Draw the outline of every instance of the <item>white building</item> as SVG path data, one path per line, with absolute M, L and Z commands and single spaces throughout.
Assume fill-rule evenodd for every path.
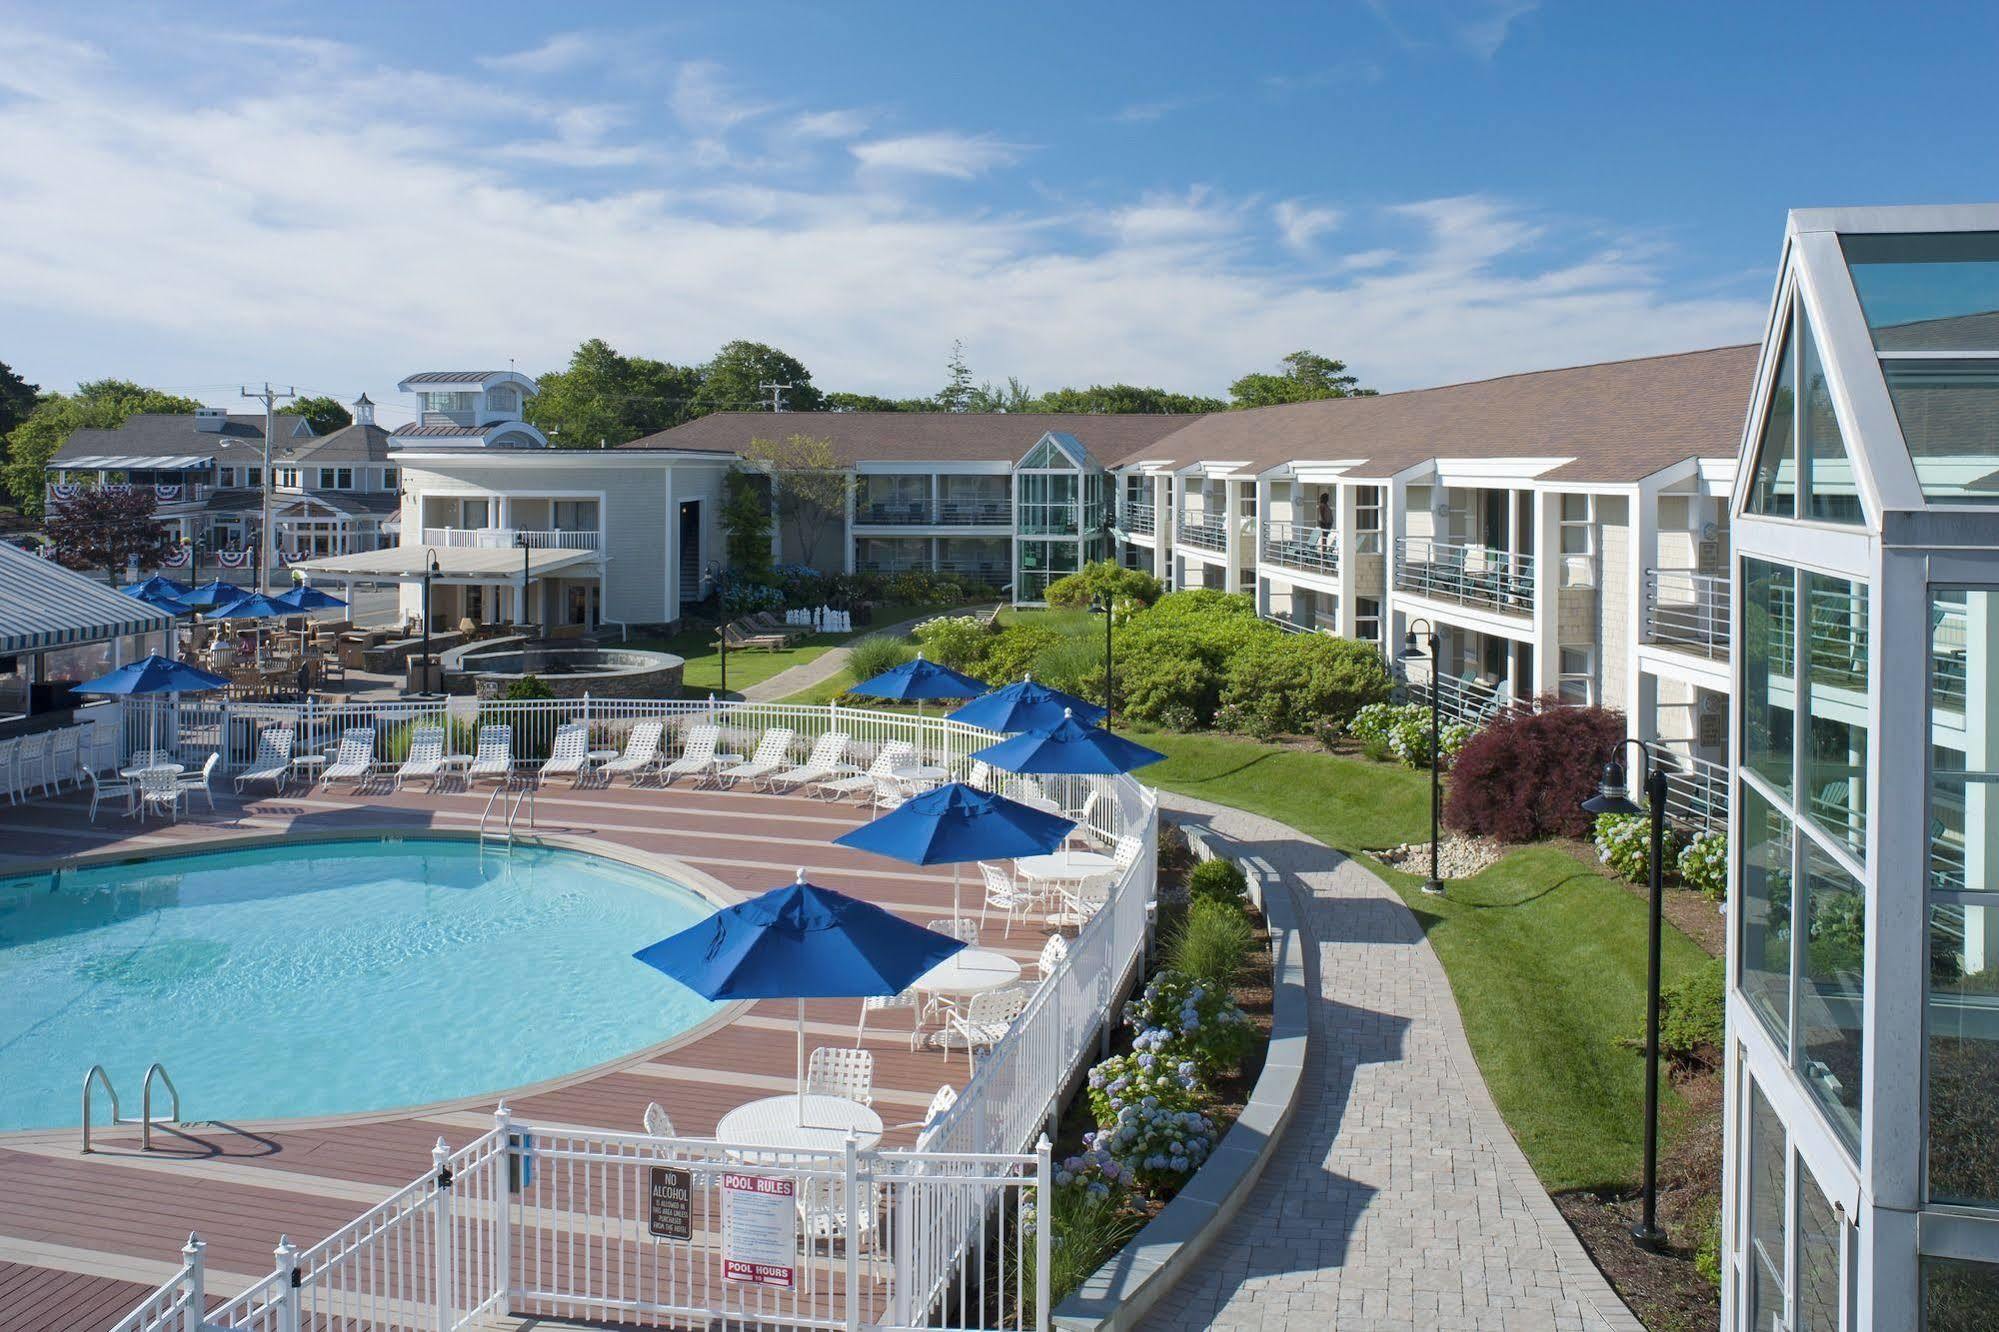
M 1818 210 L 1792 214 L 1742 450 L 1732 521 L 1737 599 L 1736 815 L 1732 849 L 1723 1323 L 1728 1329 L 1963 1329 L 1999 1327 L 1999 862 L 1999 294 L 1999 207 Z

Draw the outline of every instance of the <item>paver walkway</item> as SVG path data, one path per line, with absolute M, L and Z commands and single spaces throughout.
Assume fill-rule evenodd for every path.
M 744 701 L 778 701 L 807 690 L 831 678 L 845 668 L 849 652 L 848 645 L 831 649 L 810 660 L 788 668 L 764 680 L 746 687 L 740 693 Z M 992 605 L 984 605 L 959 609 L 943 608 L 893 625 L 872 627 L 850 639 L 848 644 L 870 634 L 904 635 L 917 624 L 940 615 L 982 615 L 991 613 Z
M 1308 948 L 1307 979 L 1316 992 L 1303 1100 L 1262 1180 L 1225 1234 L 1145 1325 L 1156 1329 L 1378 1328 L 1642 1332 L 1557 1211 L 1499 1116 L 1475 1065 L 1446 976 L 1417 922 L 1392 889 L 1362 866 L 1283 824 L 1232 809 L 1162 792 L 1163 806 L 1195 815 L 1298 884 Z

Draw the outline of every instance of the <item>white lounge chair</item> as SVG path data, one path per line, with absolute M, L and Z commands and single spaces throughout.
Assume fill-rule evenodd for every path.
M 770 776 L 765 785 L 772 791 L 791 788 L 855 773 L 857 769 L 843 760 L 850 738 L 845 731 L 830 731 L 819 738 L 804 763 Z
M 1029 991 L 1017 985 L 974 994 L 964 1009 L 947 1012 L 944 1017 L 946 1045 L 955 1040 L 962 1041 L 966 1050 L 968 1075 L 972 1069 L 975 1049 L 993 1047 L 1001 1040 L 1024 1009 Z
M 604 765 L 602 770 L 607 781 L 619 776 L 624 776 L 635 785 L 643 774 L 657 765 L 664 729 L 663 721 L 643 721 L 635 725 L 629 733 L 622 754 Z
M 720 727 L 704 724 L 692 727 L 689 731 L 680 757 L 665 765 L 659 770 L 663 784 L 669 784 L 679 776 L 690 774 L 701 776 L 715 767 L 715 750 L 720 737 Z
M 78 779 L 87 786 L 91 795 L 89 818 L 94 823 L 100 801 L 110 797 L 121 798 L 129 811 L 138 790 L 133 783 L 121 777 L 114 780 L 100 780 L 96 774 L 87 768 L 80 768 Z
M 871 1105 L 874 1058 L 872 1053 L 862 1049 L 842 1047 L 820 1047 L 813 1050 L 808 1060 L 805 1091 L 809 1094 L 822 1094 Z
M 295 730 L 290 726 L 267 727 L 258 733 L 256 750 L 249 765 L 234 777 L 234 785 L 239 796 L 247 784 L 262 781 L 271 781 L 274 793 L 280 792 L 288 779 L 295 741 Z
M 477 736 L 475 756 L 465 772 L 468 786 L 490 779 L 504 781 L 510 777 L 513 765 L 512 754 L 513 730 L 509 724 L 493 724 L 480 727 Z
M 220 751 L 212 751 L 197 774 L 180 774 L 176 776 L 176 783 L 180 796 L 191 807 L 193 794 L 202 794 L 211 812 L 215 809 L 212 782 L 213 775 L 220 761 Z
M 714 776 L 718 784 L 733 785 L 738 782 L 747 782 L 754 785 L 767 780 L 785 766 L 795 732 L 792 728 L 772 727 L 765 730 L 756 750 L 748 761 L 718 770 Z
M 872 794 L 878 780 L 892 780 L 894 771 L 913 753 L 913 745 L 903 741 L 893 741 L 884 745 L 866 771 L 855 775 L 817 782 L 815 789 L 829 800 L 864 793 Z
M 407 756 L 394 775 L 394 789 L 399 790 L 406 779 L 427 779 L 434 785 L 444 766 L 444 729 L 440 726 L 425 725 L 413 728 Z
M 543 781 L 558 776 L 570 776 L 573 784 L 581 781 L 587 761 L 588 741 L 588 727 L 582 723 L 570 723 L 559 726 L 554 736 L 550 754 L 540 767 L 539 776 Z
M 322 772 L 321 788 L 329 788 L 337 781 L 347 781 L 357 787 L 369 777 L 374 765 L 375 728 L 371 726 L 349 727 L 344 731 L 333 759 Z

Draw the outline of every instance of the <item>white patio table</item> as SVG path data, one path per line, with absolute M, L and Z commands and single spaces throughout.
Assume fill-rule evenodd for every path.
M 1116 863 L 1110 856 L 1095 851 L 1066 849 L 1053 853 L 1021 858 L 1015 861 L 1016 871 L 1024 877 L 1040 881 L 1074 882 L 1100 875 L 1110 874 L 1116 870 Z
M 855 1134 L 858 1148 L 865 1151 L 879 1144 L 883 1131 L 883 1120 L 872 1108 L 847 1098 L 810 1092 L 804 1095 L 788 1094 L 746 1102 L 725 1114 L 717 1125 L 715 1137 L 724 1146 L 760 1147 L 776 1151 L 843 1151 L 849 1131 Z
M 969 995 L 1002 988 L 1019 981 L 1023 967 L 1015 960 L 992 950 L 966 948 L 945 959 L 918 978 L 911 988 L 935 995 Z

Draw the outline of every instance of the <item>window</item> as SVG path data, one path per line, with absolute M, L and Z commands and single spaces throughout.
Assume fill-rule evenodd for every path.
M 1075 470 L 1076 462 L 1051 440 L 1042 440 L 1019 466 L 1024 470 Z
M 1858 858 L 1865 855 L 1867 800 L 1869 642 L 1867 585 L 1828 575 L 1810 574 L 1805 577 L 1808 612 L 1808 649 L 1805 676 L 1807 733 L 1804 810 L 1812 822 L 1845 843 Z
M 1356 597 L 1355 602 L 1355 630 L 1357 637 L 1363 640 L 1379 643 L 1381 639 L 1381 603 L 1377 598 Z
M 551 505 L 554 528 L 561 531 L 596 531 L 598 524 L 598 505 L 596 500 L 556 500 Z
M 1807 321 L 1804 324 L 1802 377 L 1804 389 L 1800 422 L 1799 470 L 1809 518 L 1821 521 L 1857 525 L 1863 520 L 1855 474 L 1839 427 L 1815 337 Z
M 1814 333 L 1801 304 L 1794 299 L 1793 328 L 1783 338 L 1757 452 L 1754 475 L 1745 508 L 1750 513 L 1779 518 L 1807 517 L 1822 522 L 1858 525 L 1863 519 L 1856 477 L 1834 409 L 1830 388 Z M 1798 388 L 1802 381 L 1804 391 L 1801 411 Z
M 1857 1156 L 1861 1113 L 1865 938 L 1866 930 L 1865 898 L 1861 885 L 1813 841 L 1806 839 L 1804 868 L 1806 937 L 1801 951 L 1798 1002 L 1798 1062 L 1803 1082 L 1825 1112 L 1828 1121 Z
M 1926 1332 L 1986 1332 L 1990 1328 L 1992 1311 L 1999 1306 L 1999 1265 L 1942 1258 L 1924 1258 L 1922 1262 L 1923 1296 Z
M 487 410 L 496 413 L 509 413 L 518 412 L 520 405 L 520 398 L 518 389 L 508 387 L 490 389 L 486 394 Z
M 1800 1158 L 1794 1162 L 1794 1175 L 1798 1182 L 1798 1275 L 1792 1332 L 1840 1332 L 1842 1303 L 1842 1256 L 1845 1246 L 1845 1227 Z
M 393 491 L 398 489 L 399 483 L 399 470 L 395 467 L 391 466 L 382 468 L 382 484 L 384 490 Z
M 330 468 L 318 468 L 317 489 L 335 489 L 337 476 L 336 469 Z
M 1796 482 L 1793 451 L 1795 404 L 1795 376 L 1788 329 L 1778 352 L 1776 379 L 1765 405 L 1765 417 L 1757 454 L 1751 490 L 1744 505 L 1747 512 L 1766 516 L 1786 518 L 1795 516 Z
M 251 488 L 260 488 L 263 484 L 263 469 L 259 467 L 247 467 L 243 469 L 244 485 Z
M 1594 648 L 1586 646 L 1564 646 L 1559 649 L 1559 675 L 1557 693 L 1562 702 L 1588 706 L 1594 699 L 1595 689 Z
M 234 486 L 236 469 L 230 466 L 223 466 L 218 468 L 217 479 L 217 485 L 221 488 L 230 488 Z
M 1876 349 L 1883 351 L 1999 351 L 1999 233 L 1954 233 L 1948 234 L 1846 235 L 1840 240 Z
M 1741 865 L 1742 901 L 1738 917 L 1740 928 L 1740 987 L 1780 1047 L 1789 1048 L 1791 927 L 1793 915 L 1793 832 L 1790 820 L 1752 785 L 1740 783 L 1738 840 L 1743 848 Z
M 1742 567 L 1743 594 L 1741 692 L 1746 765 L 1780 794 L 1788 796 L 1792 789 L 1795 689 L 1795 572 L 1787 567 L 1746 557 Z
M 1586 494 L 1565 494 L 1560 497 L 1559 520 L 1559 539 L 1561 583 L 1563 587 L 1586 588 L 1596 586 L 1596 518 L 1594 497 Z
M 420 395 L 424 411 L 444 414 L 459 413 L 471 413 L 474 409 L 474 393 L 467 391 L 447 391 L 443 392 L 427 392 Z
M 1787 1262 L 1786 1232 L 1787 1202 L 1786 1175 L 1788 1148 L 1783 1124 L 1758 1087 L 1751 1081 L 1748 1101 L 1747 1200 L 1747 1289 L 1745 1296 L 1750 1315 L 1748 1325 L 1759 1332 L 1784 1327 Z
M 1382 552 L 1382 488 L 1378 486 L 1360 486 L 1355 489 L 1355 549 L 1357 553 L 1378 554 Z

